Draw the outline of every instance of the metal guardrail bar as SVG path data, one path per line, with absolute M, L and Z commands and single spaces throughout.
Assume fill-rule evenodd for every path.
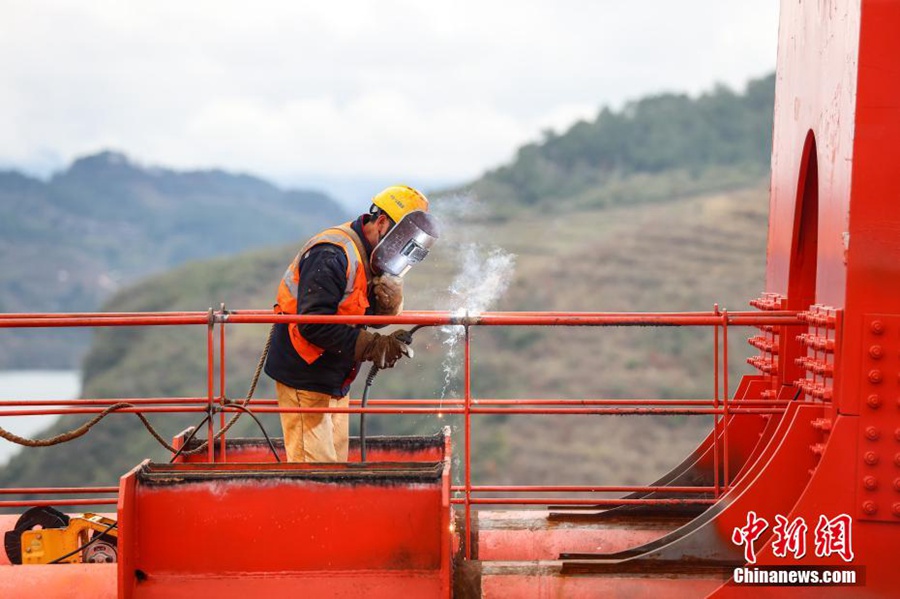
M 135 406 L 118 410 L 124 413 L 220 413 L 220 430 L 224 425 L 226 412 L 240 411 L 226 402 L 226 326 L 232 324 L 315 323 L 456 326 L 464 327 L 464 397 L 451 399 L 373 399 L 364 410 L 356 399 L 346 408 L 280 408 L 273 399 L 254 400 L 249 404 L 256 413 L 455 414 L 464 418 L 464 484 L 452 487 L 454 505 L 463 505 L 467 529 L 471 530 L 472 507 L 480 505 L 561 505 L 584 506 L 654 505 L 709 505 L 728 489 L 728 418 L 737 414 L 781 414 L 787 406 L 786 400 L 729 400 L 728 365 L 728 327 L 740 326 L 807 327 L 796 311 L 734 312 L 720 311 L 717 306 L 710 312 L 628 313 L 602 312 L 513 312 L 455 313 L 436 311 L 412 311 L 396 316 L 278 315 L 266 310 L 227 311 L 223 306 L 219 311 L 134 313 L 0 314 L 0 328 L 175 326 L 205 326 L 207 330 L 206 397 L 54 400 L 0 400 L 0 417 L 48 415 L 95 414 L 114 403 L 125 402 Z M 472 355 L 470 326 L 713 327 L 714 337 L 714 397 L 710 399 L 497 399 L 476 399 L 472 397 Z M 712 415 L 714 419 L 713 449 L 716 473 L 713 486 L 688 487 L 557 485 L 472 485 L 472 417 L 487 414 L 530 415 Z M 658 493 L 713 494 L 715 498 L 644 498 L 472 497 L 482 493 Z M 117 487 L 32 487 L 0 490 L 0 495 L 29 495 L 116 494 Z M 19 507 L 39 505 L 115 505 L 114 496 L 89 499 L 0 500 L 0 507 Z M 216 457 L 213 443 L 209 444 L 207 461 L 226 460 L 224 434 Z M 208 418 L 207 438 L 215 438 L 214 418 Z M 719 481 L 719 451 L 725 468 L 724 481 Z M 464 540 L 466 557 L 471 557 L 471 546 Z M 217 345 L 214 336 L 218 325 L 220 337 Z M 214 371 L 219 367 L 218 388 Z

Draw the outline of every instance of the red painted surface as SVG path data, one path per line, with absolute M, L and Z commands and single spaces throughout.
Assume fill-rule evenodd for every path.
M 0 315 L 0 327 L 191 325 L 208 327 L 207 397 L 158 402 L 146 399 L 126 411 L 196 412 L 223 400 L 226 383 L 222 367 L 216 392 L 214 326 L 220 326 L 218 365 L 225 364 L 225 324 L 316 321 L 481 326 L 704 326 L 714 330 L 715 396 L 713 402 L 661 406 L 657 403 L 482 401 L 471 398 L 470 337 L 465 344 L 465 397 L 441 411 L 465 416 L 463 484 L 452 501 L 448 463 L 439 484 L 383 485 L 376 479 L 339 482 L 354 472 L 352 463 L 328 466 L 330 477 L 310 482 L 301 476 L 322 466 L 273 464 L 267 446 L 240 447 L 223 440 L 187 462 L 166 470 L 172 477 L 170 484 L 147 484 L 134 472 L 122 480 L 118 499 L 121 554 L 118 597 L 247 596 L 300 592 L 341 596 L 446 596 L 450 591 L 450 502 L 462 500 L 461 519 L 474 538 L 460 553 L 482 561 L 482 597 L 623 597 L 731 595 L 894 595 L 900 583 L 895 556 L 900 540 L 900 186 L 894 148 L 900 133 L 900 2 L 884 0 L 816 1 L 783 0 L 778 57 L 766 291 L 754 304 L 761 312 L 629 313 L 497 313 L 468 316 L 413 311 L 398 317 L 276 317 L 266 311 L 148 314 Z M 472 486 L 471 432 L 481 414 L 686 414 L 714 416 L 713 431 L 695 452 L 655 484 L 632 489 L 621 507 L 604 513 L 597 506 L 613 500 L 595 500 L 596 523 L 566 526 L 545 516 L 480 512 L 473 505 L 514 499 L 479 497 L 482 492 L 538 492 L 549 487 Z M 840 557 L 818 558 L 811 549 L 801 557 L 777 558 L 772 543 L 774 517 L 803 518 L 812 528 L 820 516 L 852 516 L 854 564 L 866 567 L 866 587 L 790 589 L 726 586 L 727 570 L 710 575 L 709 563 L 743 564 L 744 552 L 731 539 L 751 511 L 771 523 L 757 541 L 758 565 L 844 565 Z M 15 595 L 38 580 L 45 597 L 71 596 L 71 572 L 84 578 L 78 590 L 109 597 L 108 566 L 13 568 L 0 568 L 0 596 Z M 761 353 L 749 361 L 762 374 L 744 378 L 734 400 L 727 395 L 727 335 L 734 326 L 758 326 L 762 332 L 750 341 Z M 647 527 L 647 509 L 673 509 L 703 496 L 657 486 L 714 488 L 715 504 L 682 527 Z M 435 455 L 372 447 L 372 465 L 387 479 L 405 468 L 424 467 Z M 439 408 L 374 403 L 370 413 L 433 413 Z M 72 403 L 67 413 L 96 413 L 103 403 Z M 571 504 L 587 500 L 580 498 L 525 498 L 524 502 Z M 559 553 L 619 555 L 592 560 L 590 555 L 557 562 Z M 3 415 L 60 412 L 22 406 Z M 181 480 L 216 472 L 218 480 Z M 259 412 L 277 411 L 271 404 L 260 404 Z M 215 434 L 212 419 L 203 434 Z
M 767 289 L 783 296 L 787 308 L 808 310 L 803 339 L 782 339 L 781 372 L 795 372 L 782 382 L 789 386 L 795 377 L 804 401 L 822 405 L 822 416 L 809 423 L 820 439 L 796 456 L 803 461 L 815 459 L 809 482 L 782 513 L 787 519 L 803 518 L 809 527 L 809 549 L 801 559 L 791 553 L 777 558 L 770 538 L 759 549 L 757 566 L 813 564 L 865 566 L 865 587 L 792 589 L 792 593 L 808 596 L 894 596 L 900 583 L 895 556 L 900 543 L 900 406 L 897 402 L 900 371 L 900 187 L 893 148 L 900 136 L 900 69 L 895 58 L 900 54 L 900 3 L 881 0 L 861 0 L 853 3 L 783 1 L 778 66 Z M 844 513 L 852 518 L 852 563 L 838 556 L 816 557 L 813 531 L 820 517 L 832 518 Z M 726 585 L 717 596 L 750 596 L 756 590 Z M 770 488 L 792 475 L 786 470 L 768 484 Z
M 570 576 L 562 575 L 557 564 L 549 563 L 536 566 L 485 567 L 481 585 L 481 596 L 485 599 L 595 599 L 599 597 L 622 599 L 696 598 L 705 596 L 722 584 L 721 578 L 684 576 L 663 578 L 654 578 L 638 575 L 606 576 Z
M 477 545 L 474 549 L 475 558 L 484 561 L 522 561 L 557 560 L 561 553 L 618 552 L 651 542 L 672 531 L 677 525 L 661 520 L 599 521 L 593 522 L 580 518 L 569 519 L 551 518 L 550 513 L 542 510 L 518 511 L 507 510 L 502 512 L 484 511 L 477 513 Z
M 11 599 L 39 598 L 44 599 L 113 599 L 117 598 L 116 573 L 116 564 L 66 564 L 56 565 L 0 566 L 0 597 Z
M 120 493 L 120 548 L 129 558 L 120 562 L 119 589 L 121 597 L 185 596 L 185 588 L 209 596 L 255 596 L 261 587 L 278 594 L 330 584 L 336 596 L 349 596 L 363 588 L 381 589 L 382 595 L 427 589 L 429 596 L 450 596 L 450 548 L 449 463 L 439 465 L 437 477 L 410 483 L 395 482 L 395 473 L 428 466 L 403 465 L 348 468 L 306 464 L 207 464 L 145 465 L 123 478 Z M 317 473 L 318 480 L 304 479 L 304 473 Z M 265 579 L 263 587 L 257 586 L 258 579 Z M 362 470 L 366 474 L 347 479 Z
M 409 447 L 399 443 L 382 443 L 379 438 L 369 438 L 367 450 L 367 462 L 435 462 L 444 458 L 445 452 L 443 442 L 422 446 Z M 252 463 L 275 462 L 274 455 L 265 440 L 260 438 L 242 440 L 224 439 L 226 448 L 223 459 L 222 444 L 217 444 L 215 451 L 215 462 Z M 205 453 L 185 455 L 179 455 L 175 462 L 204 463 L 208 460 Z M 351 440 L 348 456 L 349 462 L 360 462 L 360 456 L 358 439 Z M 282 438 L 275 438 L 273 442 L 281 462 L 286 461 Z M 173 439 L 172 445 L 178 449 L 182 446 L 185 434 L 183 433 Z

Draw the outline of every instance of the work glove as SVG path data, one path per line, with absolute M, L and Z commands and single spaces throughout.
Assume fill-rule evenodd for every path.
M 370 361 L 380 369 L 392 368 L 402 356 L 413 357 L 413 350 L 403 339 L 409 339 L 409 331 L 399 330 L 387 335 L 361 330 L 358 337 L 355 348 L 355 360 L 360 361 Z
M 403 278 L 389 274 L 383 274 L 373 279 L 373 291 L 376 301 L 375 315 L 396 315 L 402 312 L 403 306 Z

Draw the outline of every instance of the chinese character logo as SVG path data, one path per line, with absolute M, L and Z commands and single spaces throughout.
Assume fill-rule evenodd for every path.
M 797 517 L 791 523 L 783 515 L 775 515 L 776 524 L 773 529 L 773 533 L 775 537 L 772 543 L 772 549 L 774 556 L 784 558 L 790 552 L 796 560 L 804 557 L 807 549 L 806 538 L 806 534 L 808 527 L 805 521 L 802 517 Z
M 845 562 L 851 562 L 854 557 L 851 534 L 852 518 L 846 514 L 842 514 L 829 520 L 825 515 L 820 515 L 814 532 L 815 554 L 818 557 L 840 556 Z M 795 559 L 802 559 L 807 553 L 807 533 L 809 529 L 803 517 L 797 517 L 792 521 L 780 514 L 775 516 L 775 525 L 772 530 L 772 552 L 775 557 L 784 558 L 790 554 Z M 766 518 L 758 517 L 755 511 L 748 511 L 746 526 L 733 528 L 732 542 L 744 548 L 744 559 L 749 564 L 755 564 L 757 559 L 754 543 L 765 531 L 770 526 Z
M 736 527 L 733 532 L 732 537 L 732 541 L 737 545 L 744 545 L 744 558 L 747 563 L 752 564 L 756 563 L 756 555 L 753 543 L 757 540 L 768 527 L 768 522 L 763 518 L 758 518 L 754 511 L 749 511 L 747 515 L 747 524 L 743 527 Z
M 827 557 L 837 553 L 845 562 L 851 562 L 854 556 L 852 548 L 851 528 L 852 518 L 846 514 L 842 514 L 830 520 L 821 514 L 815 530 L 815 552 L 818 557 Z

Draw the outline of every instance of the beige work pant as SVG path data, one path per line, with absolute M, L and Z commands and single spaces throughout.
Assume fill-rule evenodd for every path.
M 349 414 L 345 413 L 280 413 L 288 462 L 346 462 L 348 458 Z M 310 391 L 295 389 L 277 382 L 276 389 L 279 406 L 283 408 L 317 408 L 336 407 L 345 408 L 349 406 L 349 396 L 342 397 Z

